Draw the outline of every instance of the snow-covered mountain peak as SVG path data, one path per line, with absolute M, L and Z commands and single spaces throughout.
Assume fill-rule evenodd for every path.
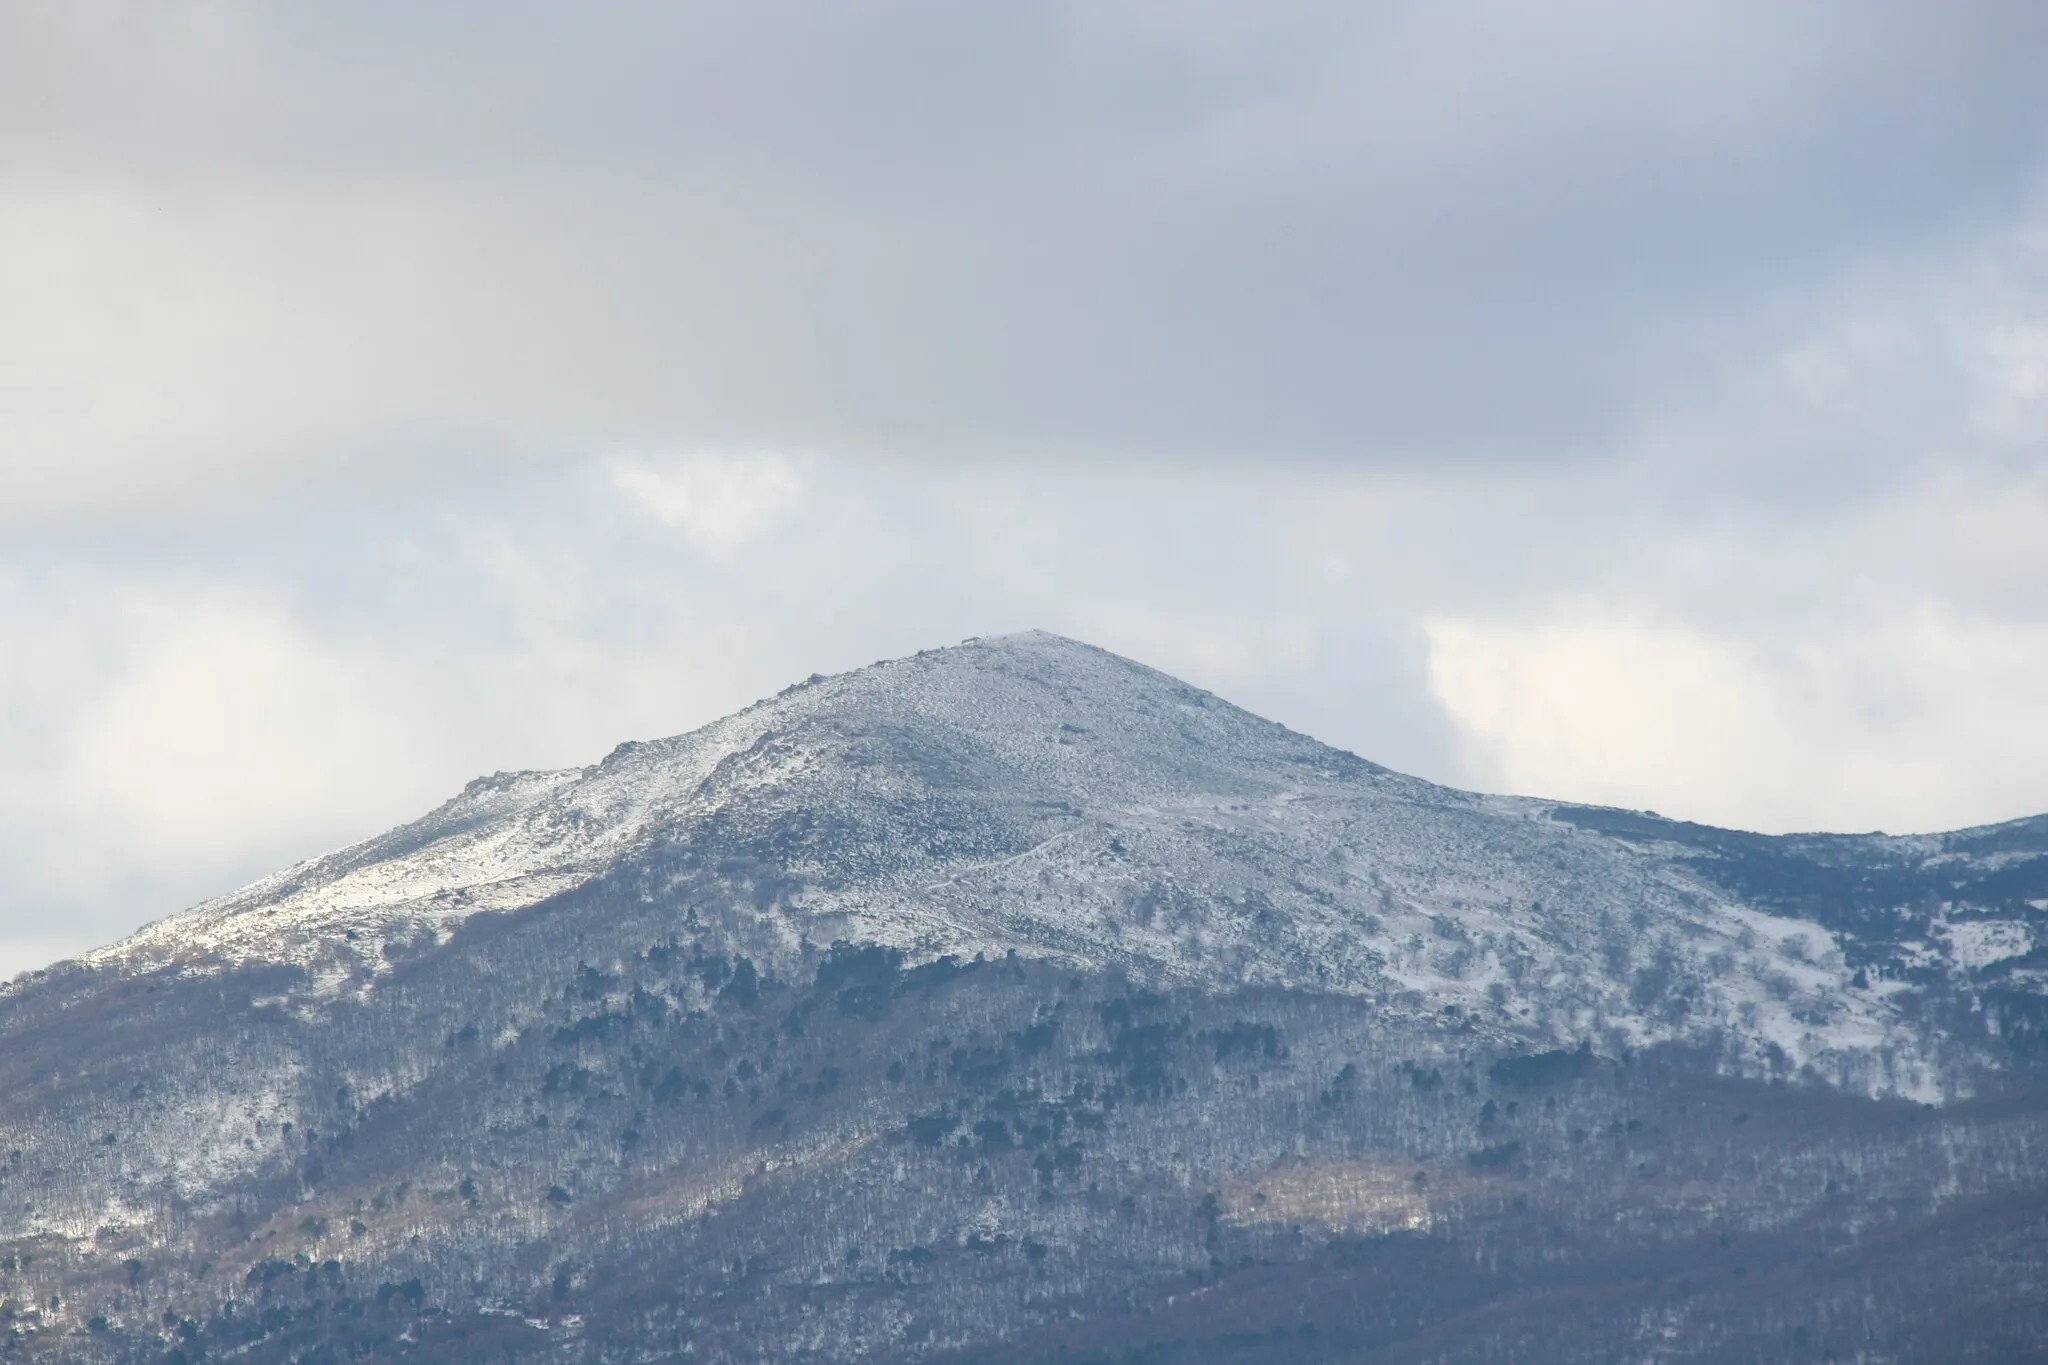
M 1508 1359 L 1598 1304 L 1626 1329 L 1580 1334 L 1573 1361 L 1657 1354 L 1697 1324 L 1727 1360 L 1759 1358 L 1818 1323 L 1804 1354 L 1877 1349 L 1889 1306 L 1943 1293 L 1912 1339 L 1954 1344 L 1958 1310 L 2038 1299 L 2048 1003 L 2048 817 L 1944 834 L 1761 836 L 1632 811 L 1462 792 L 1386 771 L 1089 645 L 1030 632 L 810 680 L 686 735 L 622 744 L 584 768 L 480 777 L 421 819 L 165 921 L 90 957 L 0 987 L 0 1338 L 42 1359 L 611 1359 L 1030 1360 L 1188 1348 L 1193 1359 L 1435 1352 Z M 2038 1314 L 1972 1358 L 2035 1359 Z M 1549 1299 L 1559 1306 L 1496 1333 L 1505 1313 Z M 1421 1300 L 1457 1300 L 1452 1319 L 1412 1319 Z
M 1083 791 L 1142 759 L 1186 750 L 1185 739 L 1232 729 L 1252 733 L 1276 729 L 1157 672 L 1074 641 L 1039 631 L 931 651 L 831 677 L 818 676 L 694 732 L 653 741 L 624 743 L 589 768 L 500 774 L 473 780 L 457 796 L 419 820 L 348 848 L 309 860 L 89 955 L 94 963 L 202 958 L 309 960 L 321 940 L 338 936 L 365 943 L 484 910 L 518 908 L 581 883 L 662 827 L 689 814 L 703 815 L 745 788 L 788 776 L 794 750 L 786 742 L 775 758 L 757 751 L 765 737 L 801 734 L 814 745 L 827 733 L 855 752 L 910 735 L 975 735 L 980 742 L 1063 780 L 1055 785 Z M 1031 750 L 1050 738 L 1112 734 L 1121 740 L 1111 760 L 1081 761 L 1071 743 L 1049 764 Z
M 1737 1051 L 1748 1066 L 1814 1071 L 1860 1088 L 1935 1093 L 1928 1050 L 1897 1007 L 1901 981 L 1870 981 L 1836 928 L 1730 889 L 1685 841 L 1702 828 L 1522 799 L 1476 796 L 1402 776 L 1263 720 L 1169 676 L 1074 640 L 1033 632 L 980 640 L 808 681 L 686 735 L 621 745 L 589 768 L 484 777 L 419 821 L 284 872 L 92 954 L 94 965 L 214 970 L 261 962 L 301 968 L 309 1001 L 372 990 L 394 960 L 441 942 L 473 915 L 590 900 L 600 883 L 630 881 L 636 897 L 694 925 L 702 913 L 768 968 L 802 972 L 806 954 L 837 940 L 883 945 L 916 960 L 1014 952 L 1212 988 L 1310 988 L 1373 998 L 1406 1015 L 1445 1016 L 1549 1045 L 1598 1037 L 1617 1047 L 1680 1039 Z M 1967 928 L 1931 937 L 1974 961 L 2023 937 Z M 1945 857 L 1941 843 L 1881 842 L 1855 856 Z

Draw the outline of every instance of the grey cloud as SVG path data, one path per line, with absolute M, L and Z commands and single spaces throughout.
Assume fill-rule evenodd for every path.
M 74 4 L 0 7 L 0 958 L 58 951 L 415 812 L 479 770 L 586 761 L 623 737 L 683 729 L 805 675 L 976 634 L 1043 625 L 1133 654 L 1334 742 L 1420 774 L 1774 826 L 1985 820 L 2048 804 L 2037 691 L 2048 648 L 2048 275 L 2042 194 L 2048 12 L 2033 4 L 723 5 Z
M 1586 459 L 1612 451 L 1655 400 L 1693 391 L 1725 354 L 1779 345 L 1848 273 L 1910 257 L 2026 212 L 2048 108 L 2048 15 L 2034 5 L 1290 5 L 674 6 L 489 6 L 29 6 L 8 11 L 0 144 L 15 192 L 108 185 L 133 211 L 108 237 L 106 277 L 82 279 L 81 327 L 116 329 L 119 293 L 177 271 L 201 316 L 283 301 L 254 337 L 179 319 L 145 318 L 173 344 L 192 329 L 182 372 L 133 376 L 163 410 L 141 433 L 114 432 L 70 466 L 364 467 L 395 449 L 584 450 L 622 442 L 801 446 L 880 454 L 1330 458 L 1377 463 Z M 233 421 L 214 413 L 239 373 L 289 365 L 274 421 L 256 392 Z

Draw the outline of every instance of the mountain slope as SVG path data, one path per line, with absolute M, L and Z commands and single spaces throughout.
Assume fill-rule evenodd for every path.
M 1098 649 L 1035 633 L 972 643 L 801 685 L 685 737 L 623 746 L 589 769 L 484 778 L 417 823 L 293 869 L 0 992 L 0 1299 L 20 1341 L 82 1359 L 313 1352 L 645 1358 L 1133 1349 L 1151 1318 L 1189 1323 L 1190 1358 L 1260 1358 L 1258 1343 L 1220 1344 L 1281 1298 L 1403 1305 L 1411 1261 L 1443 1266 L 1417 1320 L 1331 1327 L 1330 1350 L 1487 1350 L 1534 1330 L 1602 1359 L 1641 1330 L 1641 1289 L 1615 1283 L 1650 1248 L 1682 1268 L 1741 1237 L 1854 1251 L 1879 1227 L 1976 1228 L 1967 1210 L 2040 1195 L 2037 1088 L 2048 936 L 2048 819 L 1938 836 L 1759 837 L 1611 810 L 1468 794 L 1387 772 Z M 1516 1305 L 1539 1284 L 1613 1305 L 1568 1330 Z M 2035 1340 L 1991 1281 L 1972 1315 L 1990 1342 Z M 1745 1358 L 1738 1318 L 1772 1319 L 1786 1301 L 1744 1285 L 1725 1359 Z M 1915 1255 L 1873 1253 L 1871 1278 L 1923 1273 Z
M 762 927 L 787 949 L 844 938 L 899 947 L 916 959 L 1011 951 L 1121 967 L 1149 980 L 1314 987 L 1463 1011 L 1552 1045 L 1598 1030 L 1627 1045 L 1734 1031 L 1757 1061 L 1817 1068 L 1870 1088 L 1934 1097 L 1939 1085 L 1915 1033 L 1886 1002 L 1886 988 L 1850 990 L 1854 971 L 1832 931 L 1733 895 L 1603 818 L 1534 802 L 1472 797 L 1390 773 L 1285 731 L 1164 676 L 1053 636 L 1031 635 L 944 651 L 808 684 L 690 736 L 621 748 L 592 770 L 486 778 L 417 824 L 290 871 L 91 956 L 92 963 L 286 963 L 310 970 L 320 990 L 362 989 L 388 968 L 387 945 L 447 929 L 476 912 L 528 906 L 703 831 L 774 861 L 786 886 Z

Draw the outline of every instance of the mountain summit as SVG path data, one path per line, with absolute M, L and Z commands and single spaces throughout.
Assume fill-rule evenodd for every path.
M 1260 719 L 1172 678 L 1076 641 L 1037 632 L 960 645 L 805 683 L 692 734 L 621 747 L 590 769 L 486 777 L 417 823 L 290 870 L 92 955 L 95 964 L 291 965 L 307 972 L 311 996 L 366 992 L 391 968 L 392 946 L 443 935 L 477 912 L 520 910 L 626 867 L 662 865 L 705 845 L 748 860 L 759 879 L 744 927 L 748 950 L 780 968 L 835 940 L 885 945 L 914 962 L 1013 953 L 1123 970 L 1154 984 L 1307 987 L 1369 997 L 1396 1010 L 1451 1011 L 1549 1046 L 1596 1034 L 1618 1047 L 1709 1036 L 1758 1067 L 1814 1071 L 1840 1083 L 1935 1098 L 1940 1073 L 1885 991 L 1851 990 L 1855 969 L 1830 928 L 1751 904 L 1639 842 L 1603 838 L 1553 803 L 1473 796 L 1397 775 Z
M 1491 1359 L 1532 1331 L 1575 1360 L 1635 1348 L 1646 1301 L 1615 1267 L 1640 1256 L 1715 1263 L 1736 1232 L 1776 1247 L 1854 1247 L 1877 1207 L 1924 1223 L 1922 1250 L 2047 1191 L 2039 1143 L 2029 1146 L 2048 1008 L 2048 818 L 1937 836 L 1758 836 L 1591 806 L 1464 793 L 1387 771 L 1098 648 L 1038 632 L 978 641 L 806 682 L 686 736 L 622 746 L 588 769 L 484 777 L 414 824 L 306 863 L 0 991 L 0 1290 L 15 1337 L 81 1359 L 360 1356 L 730 1360 L 1120 1352 L 1176 1341 L 1177 1359 L 1264 1359 L 1261 1332 L 1290 1330 L 1288 1354 Z M 1714 1282 L 1732 1361 L 1792 1303 L 1924 1269 L 1896 1245 L 1854 1281 Z M 2035 1340 L 1991 1279 L 1972 1328 L 1991 1343 Z M 1612 1311 L 1551 1316 L 1541 1286 L 1598 1296 Z M 1910 1335 L 1898 1305 L 1865 1306 L 1839 1321 Z M 1279 1304 L 1330 1303 L 1309 1338 Z M 1417 1264 L 1441 1287 L 1421 1306 L 1402 1299 Z

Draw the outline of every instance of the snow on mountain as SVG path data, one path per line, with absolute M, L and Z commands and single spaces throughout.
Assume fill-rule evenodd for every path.
M 1604 807 L 1464 793 L 1387 771 L 1085 644 L 1033 634 L 977 642 L 808 682 L 686 736 L 622 746 L 589 769 L 481 778 L 427 817 L 0 988 L 0 1339 L 52 1360 L 542 1359 L 1042 1360 L 1181 1350 L 1191 1362 L 1413 1354 L 1592 1361 L 1653 1356 L 1689 1333 L 1730 1362 L 1768 1357 L 1803 1322 L 1807 1357 L 1930 1341 L 1986 1360 L 2039 1357 L 2048 1003 L 2048 816 L 1944 834 L 1763 836 Z
M 1561 820 L 1553 802 L 1471 795 L 1393 773 L 1260 719 L 1161 673 L 1055 635 L 1031 633 L 969 643 L 803 684 L 687 735 L 621 747 L 587 769 L 484 777 L 425 818 L 153 925 L 87 959 L 103 968 L 288 964 L 305 972 L 304 1001 L 374 989 L 393 945 L 443 939 L 472 915 L 533 907 L 621 869 L 742 852 L 779 868 L 758 928 L 790 958 L 833 940 L 887 944 L 918 960 L 1008 952 L 1119 967 L 1142 979 L 1216 986 L 1296 986 L 1371 998 L 1399 1014 L 1456 1014 L 1498 1034 L 1552 1047 L 1590 1038 L 1613 1049 L 1681 1039 L 1717 1049 L 1743 1071 L 1809 1074 L 1867 1092 L 1936 1097 L 1943 1078 L 1924 1036 L 1899 1012 L 1895 988 L 1859 988 L 1836 932 L 1732 897 L 1666 848 Z M 1952 944 L 1973 962 L 2006 941 L 1990 931 L 1960 930 Z

